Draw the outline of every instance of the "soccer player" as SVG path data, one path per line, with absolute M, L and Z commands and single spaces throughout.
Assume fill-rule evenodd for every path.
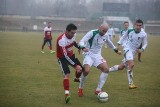
M 109 24 L 109 28 L 107 32 L 109 36 L 109 38 L 112 42 L 113 41 L 113 37 L 115 37 L 114 28 L 113 30 L 112 24 Z M 107 48 L 107 44 L 103 45 L 106 47 L 104 48 Z
M 118 42 L 118 45 L 122 45 L 123 41 L 127 39 L 126 44 L 123 49 L 125 58 L 123 59 L 121 64 L 119 65 L 115 65 L 109 69 L 109 72 L 117 71 L 118 70 L 123 70 L 126 66 L 127 70 L 128 80 L 129 85 L 129 89 L 134 89 L 138 87 L 135 84 L 134 86 L 133 80 L 133 76 L 134 60 L 135 55 L 138 51 L 138 53 L 141 53 L 146 49 L 147 45 L 147 35 L 145 31 L 141 29 L 143 25 L 143 21 L 139 19 L 137 20 L 136 20 L 135 24 L 135 28 L 133 29 L 129 29 L 126 34 L 122 36 Z M 139 49 L 139 48 L 141 44 L 143 44 L 141 49 Z
M 52 42 L 52 37 L 51 32 L 52 34 L 51 22 L 48 22 L 48 27 L 47 25 L 44 29 L 44 40 L 42 46 L 42 48 L 41 52 L 44 53 L 45 53 L 43 50 L 46 43 L 48 43 L 49 49 L 50 49 L 50 53 L 52 53 L 56 52 L 52 50 L 52 45 L 51 40 Z
M 79 49 L 81 49 L 81 47 L 77 44 L 75 40 L 76 36 L 77 27 L 73 24 L 68 24 L 66 28 L 66 32 L 59 36 L 57 40 L 57 47 L 56 45 L 57 51 L 56 50 L 58 61 L 62 70 L 63 76 L 64 76 L 63 83 L 64 90 L 65 94 L 65 101 L 67 104 L 70 100 L 70 96 L 69 91 L 70 85 L 69 81 L 70 73 L 69 65 L 70 65 L 74 68 L 76 69 L 76 78 L 79 78 L 81 76 L 82 70 L 83 69 L 81 64 L 79 60 L 76 58 L 74 53 L 73 52 L 72 47 L 74 46 Z M 84 51 L 86 50 L 84 49 L 83 49 Z
M 124 35 L 126 35 L 124 34 L 128 31 L 129 23 L 130 22 L 125 21 L 124 24 L 124 29 L 120 31 L 119 39 Z M 123 48 L 126 42 L 125 40 L 122 44 L 122 46 Z
M 97 67 L 101 72 L 101 73 L 98 85 L 96 91 L 95 89 L 95 94 L 97 94 L 102 91 L 101 90 L 103 86 L 104 85 L 108 75 L 109 69 L 108 71 L 108 66 L 105 59 L 101 56 L 101 50 L 104 43 L 105 41 L 108 45 L 108 46 L 112 48 L 117 54 L 121 54 L 121 52 L 117 50 L 117 49 L 110 40 L 109 37 L 110 36 L 106 33 L 108 29 L 109 28 L 107 24 L 102 24 L 99 28 L 99 29 L 92 30 L 90 31 L 80 40 L 79 45 L 83 48 L 88 49 L 88 52 L 85 52 L 83 53 L 84 57 L 83 64 L 84 70 L 81 76 L 81 78 L 78 90 L 78 94 L 81 98 L 83 96 L 83 92 L 84 84 L 86 78 L 90 71 L 90 67 L 93 66 Z
M 115 38 L 114 28 L 113 30 L 112 24 L 109 24 L 109 28 L 107 32 L 108 32 L 110 40 L 112 41 L 113 39 L 114 36 Z

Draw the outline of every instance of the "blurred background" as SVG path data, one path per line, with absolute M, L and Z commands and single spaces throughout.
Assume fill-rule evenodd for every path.
M 62 32 L 66 29 L 65 28 L 68 23 L 73 23 L 77 25 L 78 27 L 78 31 L 81 32 L 86 32 L 89 30 L 97 28 L 101 23 L 106 22 L 113 25 L 113 27 L 116 33 L 119 33 L 120 30 L 123 29 L 123 22 L 125 21 L 129 21 L 130 25 L 132 28 L 136 19 L 142 19 L 144 22 L 144 28 L 147 33 L 154 34 L 160 34 L 160 0 L 0 0 L 0 31 L 12 31 L 35 32 L 42 31 L 45 26 L 46 26 L 47 22 L 52 22 L 52 27 L 55 32 Z

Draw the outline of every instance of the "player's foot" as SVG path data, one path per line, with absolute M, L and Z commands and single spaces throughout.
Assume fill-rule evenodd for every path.
M 101 92 L 103 91 L 99 90 L 95 90 L 95 94 L 97 95 Z
M 41 53 L 46 53 L 43 51 L 41 51 Z
M 83 90 L 84 89 L 80 88 L 79 87 L 78 92 L 79 97 L 82 97 L 83 95 Z
M 134 89 L 138 87 L 133 84 L 130 84 L 129 87 L 129 89 Z
M 67 104 L 69 102 L 71 97 L 68 95 L 66 95 L 65 98 L 65 103 Z
M 80 78 L 74 78 L 74 82 L 80 82 Z
M 138 59 L 139 62 L 142 62 L 141 59 Z
M 50 53 L 55 53 L 55 51 L 51 50 L 50 49 Z

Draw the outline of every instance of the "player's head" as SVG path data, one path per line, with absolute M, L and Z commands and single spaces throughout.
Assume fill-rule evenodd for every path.
M 112 24 L 110 22 L 109 27 L 110 28 L 112 28 Z
M 99 33 L 101 36 L 105 35 L 109 28 L 108 24 L 104 23 L 100 25 L 99 29 Z
M 129 22 L 127 21 L 125 21 L 124 24 L 124 28 L 127 30 L 129 26 Z
M 52 27 L 51 26 L 51 22 L 48 22 L 48 28 Z
M 66 28 L 66 32 L 67 36 L 69 39 L 73 38 L 77 30 L 77 26 L 75 26 L 75 25 L 71 23 L 72 24 L 68 24 Z
M 143 21 L 141 19 L 137 19 L 139 20 L 136 20 L 135 25 L 135 30 L 136 32 L 140 32 L 142 27 L 143 27 Z

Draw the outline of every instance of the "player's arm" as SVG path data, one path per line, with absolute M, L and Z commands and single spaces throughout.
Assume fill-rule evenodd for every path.
M 142 48 L 140 50 L 142 53 L 146 48 L 148 43 L 147 40 L 147 34 L 142 40 L 142 44 L 143 44 Z
M 127 39 L 128 35 L 128 31 L 123 35 L 122 36 L 117 43 L 118 44 L 117 48 L 120 46 L 118 45 L 122 45 L 123 41 L 125 41 Z
M 46 26 L 43 31 L 44 39 L 46 39 Z
M 88 50 L 89 49 L 85 48 L 88 41 L 88 40 L 92 38 L 93 34 L 93 33 L 94 32 L 90 31 L 80 40 L 79 45 L 84 52 L 88 52 Z
M 122 52 L 118 50 L 118 47 L 117 49 L 111 40 L 110 40 L 108 35 L 105 37 L 107 37 L 106 42 L 109 47 L 113 49 L 116 53 L 120 55 L 121 53 Z

